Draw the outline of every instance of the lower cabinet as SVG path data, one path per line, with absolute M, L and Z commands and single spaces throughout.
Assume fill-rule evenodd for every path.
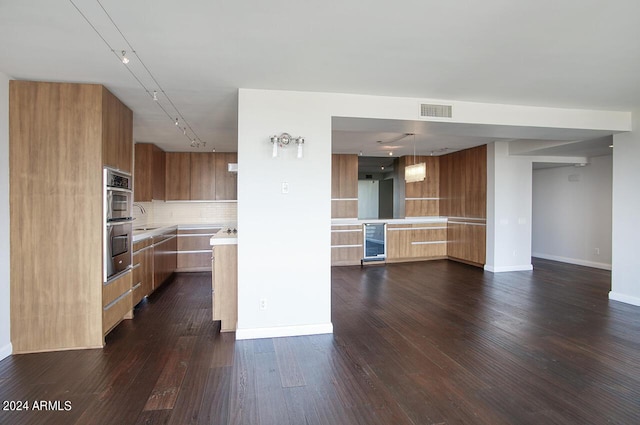
M 237 244 L 231 244 L 227 245 L 217 245 L 212 248 L 212 293 L 213 321 L 221 320 L 221 332 L 228 332 L 235 331 L 237 326 Z
M 482 219 L 473 219 L 457 218 L 455 219 L 450 219 L 448 223 L 447 253 L 449 258 L 476 265 L 484 266 L 486 259 L 486 222 Z
M 131 318 L 132 304 L 132 272 L 129 271 L 121 276 L 113 280 L 103 284 L 103 334 L 105 335 L 126 317 Z
M 396 261 L 408 261 L 424 259 L 446 258 L 447 254 L 447 226 L 445 222 L 440 223 L 389 224 L 387 224 L 387 261 L 391 262 Z
M 208 271 L 211 269 L 211 248 L 210 241 L 211 237 L 221 229 L 220 227 L 200 227 L 196 228 L 184 228 L 178 230 L 177 253 L 177 272 Z
M 135 307 L 144 297 L 149 295 L 153 289 L 153 250 L 152 237 L 144 240 L 134 243 L 132 279 L 132 302 Z
M 177 268 L 177 231 L 174 229 L 159 235 L 153 237 L 153 291 L 159 287 L 170 278 Z
M 358 265 L 363 257 L 363 243 L 364 239 L 363 232 L 363 226 L 360 224 L 356 225 L 332 225 L 331 234 L 331 266 L 352 265 Z

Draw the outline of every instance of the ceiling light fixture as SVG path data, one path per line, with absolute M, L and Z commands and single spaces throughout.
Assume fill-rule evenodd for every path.
M 426 177 L 426 162 L 416 163 L 416 150 L 415 133 L 413 133 L 414 148 L 413 163 L 412 165 L 407 165 L 405 168 L 405 180 L 407 183 L 423 181 Z
M 158 92 L 154 90 L 153 93 L 153 99 L 154 101 L 158 101 L 157 93 Z
M 129 63 L 129 59 L 126 56 L 126 51 L 124 50 L 122 50 L 122 60 L 121 58 L 122 63 L 126 65 L 127 64 Z

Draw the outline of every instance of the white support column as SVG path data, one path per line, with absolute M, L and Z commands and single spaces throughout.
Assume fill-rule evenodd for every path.
M 610 299 L 640 306 L 640 276 L 639 272 L 640 258 L 640 226 L 639 222 L 640 214 L 640 191 L 637 186 L 640 179 L 640 110 L 633 112 L 633 131 L 614 135 L 613 172 L 613 207 L 612 252 L 612 287 L 609 295 Z

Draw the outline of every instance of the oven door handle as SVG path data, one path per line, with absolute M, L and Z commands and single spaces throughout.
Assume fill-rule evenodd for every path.
M 106 226 L 107 227 L 115 226 L 125 224 L 131 223 L 136 219 L 133 217 L 129 217 L 129 218 L 113 220 L 107 221 Z

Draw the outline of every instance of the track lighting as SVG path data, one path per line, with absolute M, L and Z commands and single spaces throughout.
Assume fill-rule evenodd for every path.
M 179 124 L 178 118 L 175 118 L 175 125 L 178 126 Z
M 153 99 L 154 101 L 158 101 L 157 93 L 158 92 L 154 90 L 153 95 Z
M 123 64 L 127 64 L 129 63 L 129 59 L 126 56 L 126 51 L 124 50 L 122 50 L 122 58 L 121 60 Z

